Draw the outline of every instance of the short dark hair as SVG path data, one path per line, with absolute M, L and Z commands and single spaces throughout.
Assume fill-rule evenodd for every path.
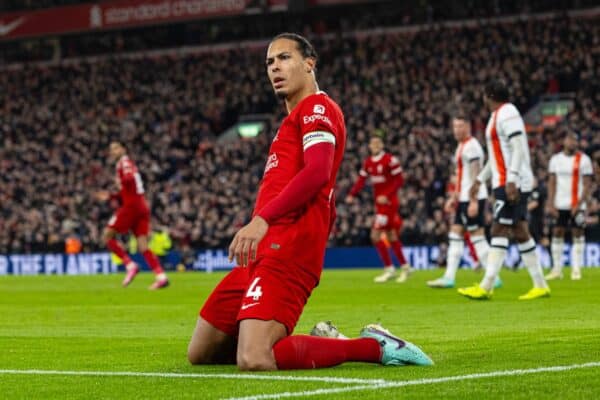
M 574 130 L 570 128 L 569 128 L 567 129 L 566 129 L 562 136 L 563 139 L 569 136 L 573 138 L 577 141 L 580 141 L 581 137 L 579 133 L 578 133 Z
M 499 79 L 495 79 L 487 83 L 485 87 L 485 95 L 490 99 L 496 102 L 507 102 L 509 99 L 509 91 L 507 85 L 503 80 Z
M 384 140 L 386 136 L 386 132 L 382 129 L 378 128 L 371 131 L 370 136 L 371 139 L 374 138 L 384 141 Z
M 471 120 L 469 113 L 464 109 L 458 109 L 453 112 L 452 117 L 454 119 L 462 120 L 468 122 L 472 121 Z
M 318 58 L 317 54 L 313 46 L 308 39 L 300 35 L 295 33 L 286 32 L 277 35 L 273 38 L 271 42 L 280 39 L 286 39 L 291 40 L 296 42 L 298 50 L 299 50 L 303 58 L 313 58 L 317 62 Z

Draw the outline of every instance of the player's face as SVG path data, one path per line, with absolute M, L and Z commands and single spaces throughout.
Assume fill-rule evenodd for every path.
M 374 137 L 370 139 L 369 145 L 369 149 L 372 155 L 376 155 L 380 153 L 383 149 L 384 147 L 383 142 L 380 138 Z
M 307 79 L 314 67 L 314 60 L 311 58 L 303 58 L 295 41 L 281 38 L 271 42 L 268 49 L 266 61 L 268 76 L 276 95 L 284 99 L 292 96 L 306 85 Z
M 576 137 L 572 134 L 566 134 L 563 143 L 564 149 L 568 151 L 569 152 L 574 152 L 577 150 L 578 144 Z
M 467 138 L 470 134 L 470 125 L 468 121 L 462 119 L 454 118 L 452 122 L 452 127 L 454 136 L 456 140 L 460 142 Z
M 123 147 L 120 144 L 116 143 L 111 143 L 109 147 L 109 157 L 110 161 L 115 161 L 117 160 L 123 155 L 124 151 Z
M 491 111 L 493 111 L 492 104 L 491 106 L 491 101 L 488 97 L 488 96 L 484 94 L 483 96 L 483 100 L 484 106 L 490 110 Z

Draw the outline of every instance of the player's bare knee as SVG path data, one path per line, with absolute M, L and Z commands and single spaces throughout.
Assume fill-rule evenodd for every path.
M 114 236 L 114 234 L 109 230 L 105 230 L 102 235 L 102 240 L 104 245 L 106 245 Z
M 271 351 L 267 352 L 264 352 L 253 350 L 249 351 L 238 351 L 237 358 L 237 364 L 238 368 L 242 371 L 267 371 L 276 370 L 277 368 L 276 364 Z
M 552 233 L 554 237 L 560 237 L 560 238 L 564 237 L 565 233 L 565 232 L 564 228 L 560 227 L 554 227 Z
M 379 242 L 381 238 L 381 233 L 378 231 L 371 231 L 371 233 L 370 237 L 373 244 L 375 244 Z

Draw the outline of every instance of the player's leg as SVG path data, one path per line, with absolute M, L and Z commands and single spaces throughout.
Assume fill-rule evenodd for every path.
M 138 252 L 142 254 L 146 262 L 155 275 L 155 280 L 149 288 L 150 290 L 154 290 L 167 287 L 170 283 L 158 258 L 148 247 L 148 237 L 150 233 L 150 210 L 146 207 L 140 207 L 140 211 L 133 222 L 132 226 L 132 230 L 137 239 L 138 247 Z
M 132 260 L 121 242 L 116 239 L 116 233 L 126 234 L 129 230 L 131 225 L 131 212 L 121 207 L 110 219 L 103 233 L 103 241 L 108 249 L 122 259 L 126 269 L 126 275 L 122 283 L 124 287 L 128 286 L 135 277 L 139 271 L 138 265 Z
M 375 217 L 375 222 L 370 234 L 371 240 L 383 264 L 383 273 L 374 278 L 374 282 L 378 283 L 382 283 L 392 279 L 395 277 L 395 269 L 387 246 L 382 237 L 383 230 L 379 228 L 382 224 L 384 222 L 382 217 L 385 217 L 387 222 L 387 216 L 378 214 Z
M 190 363 L 194 365 L 203 364 L 236 364 L 236 352 L 237 342 L 235 338 L 218 329 L 203 318 L 199 317 L 188 347 L 187 356 Z
M 559 214 L 552 229 L 551 251 L 552 257 L 552 269 L 549 274 L 545 275 L 547 280 L 562 279 L 563 258 L 564 250 L 564 238 L 565 232 L 570 216 L 568 211 L 559 210 Z
M 571 280 L 581 280 L 581 268 L 583 267 L 584 257 L 585 242 L 584 227 L 574 227 L 572 230 L 573 241 L 571 255 L 572 253 L 571 262 Z
M 523 262 L 529 273 L 533 283 L 533 288 L 527 293 L 518 298 L 522 300 L 527 300 L 549 296 L 550 290 L 544 277 L 536 247 L 536 243 L 529 232 L 527 220 L 520 220 L 514 228 L 514 237 L 518 244 L 519 251 Z
M 356 361 L 391 364 L 396 360 L 396 365 L 409 364 L 431 365 L 431 360 L 415 346 L 409 343 L 403 348 L 399 345 L 398 338 L 388 337 L 387 342 L 382 338 L 364 337 L 357 339 L 335 339 L 303 335 L 287 336 L 293 330 L 306 302 L 318 281 L 302 268 L 293 264 L 283 265 L 277 260 L 262 259 L 252 275 L 245 295 L 242 301 L 238 318 L 240 322 L 237 360 L 239 368 L 243 370 L 306 369 L 329 367 L 348 361 Z
M 451 227 L 448 236 L 447 266 L 443 277 L 427 282 L 428 286 L 436 288 L 450 288 L 454 287 L 456 274 L 461 259 L 463 254 L 464 246 L 463 237 L 464 233 L 464 229 L 462 225 L 454 223 Z
M 473 260 L 473 270 L 479 270 L 482 264 L 479 259 L 476 249 L 472 241 L 471 236 L 469 231 L 466 231 L 463 236 L 463 237 L 466 247 L 468 250 L 472 260 Z
M 148 248 L 148 236 L 144 234 L 138 236 L 136 235 L 138 247 L 138 251 L 142 254 L 146 262 L 151 269 L 155 275 L 155 280 L 149 289 L 154 290 L 167 287 L 169 283 L 167 276 L 164 271 L 157 256 Z
M 402 218 L 396 213 L 388 214 L 388 224 L 386 228 L 386 234 L 390 242 L 390 246 L 400 265 L 400 272 L 396 282 L 400 283 L 404 283 L 412 271 L 412 267 L 406 258 L 403 251 L 402 245 L 399 239 L 400 232 L 402 228 Z
M 247 290 L 249 275 L 247 268 L 236 267 L 227 274 L 215 288 L 206 301 L 200 311 L 197 323 L 188 346 L 187 359 L 193 364 L 235 363 L 238 331 L 237 317 L 241 306 L 243 297 Z
M 475 217 L 468 217 L 467 222 L 467 229 L 469 233 L 470 240 L 475 250 L 476 255 L 485 270 L 488 255 L 490 248 L 486 237 L 484 228 L 485 224 L 485 210 L 486 200 L 479 200 L 478 213 Z

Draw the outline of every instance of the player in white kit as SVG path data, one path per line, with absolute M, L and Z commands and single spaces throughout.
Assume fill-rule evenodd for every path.
M 480 185 L 491 178 L 495 201 L 493 209 L 494 219 L 491 230 L 491 246 L 487 259 L 485 276 L 480 283 L 470 287 L 458 289 L 459 293 L 471 299 L 488 299 L 492 296 L 494 283 L 499 273 L 506 255 L 509 244 L 509 238 L 514 238 L 518 244 L 522 260 L 533 280 L 533 288 L 525 294 L 519 297 L 520 300 L 527 300 L 550 296 L 550 290 L 544 278 L 536 248 L 536 244 L 529 231 L 527 220 L 527 197 L 533 186 L 533 177 L 530 160 L 529 149 L 524 122 L 518 110 L 509 100 L 509 93 L 505 83 L 499 80 L 493 80 L 485 86 L 484 102 L 491 113 L 486 129 L 486 141 L 489 159 L 470 191 L 471 198 L 476 200 Z
M 476 179 L 483 166 L 485 157 L 482 147 L 476 138 L 471 135 L 471 121 L 463 111 L 456 113 L 452 120 L 452 126 L 453 134 L 458 143 L 453 159 L 455 166 L 455 174 L 456 190 L 452 192 L 447 200 L 444 208 L 447 213 L 454 211 L 455 217 L 448 236 L 449 241 L 446 270 L 444 276 L 438 279 L 428 281 L 427 285 L 433 288 L 453 288 L 455 284 L 455 276 L 461 260 L 464 248 L 464 239 L 465 229 L 469 232 L 471 240 L 475 248 L 477 257 L 484 266 L 488 255 L 489 247 L 484 230 L 484 219 L 485 203 L 488 196 L 486 185 L 480 185 L 476 198 L 470 199 L 469 191 Z
M 581 269 L 583 261 L 585 242 L 585 217 L 586 203 L 590 194 L 592 177 L 594 172 L 590 157 L 578 150 L 578 135 L 572 131 L 568 131 L 565 136 L 563 144 L 563 151 L 553 155 L 550 160 L 549 165 L 548 199 L 547 208 L 548 214 L 553 218 L 554 222 L 552 233 L 551 249 L 553 262 L 553 268 L 545 278 L 549 280 L 562 278 L 562 265 L 565 231 L 571 228 L 572 236 L 571 267 L 571 280 L 581 280 Z

